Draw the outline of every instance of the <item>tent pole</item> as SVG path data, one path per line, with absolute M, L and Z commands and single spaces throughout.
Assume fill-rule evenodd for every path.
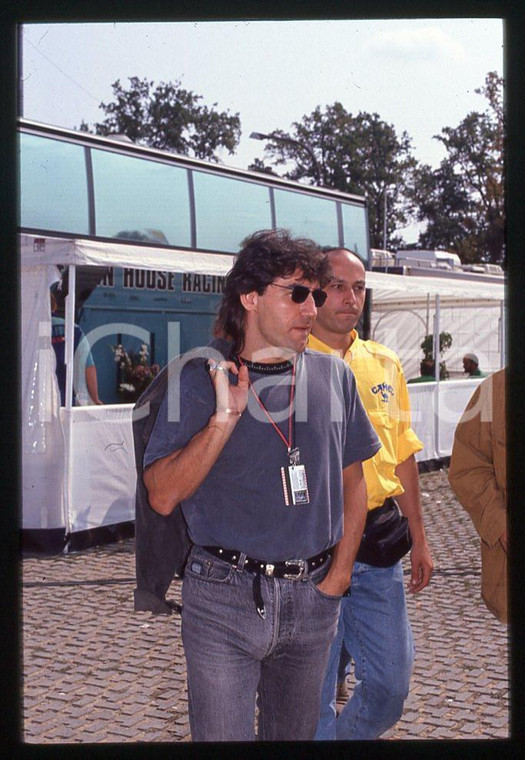
M 74 331 L 75 323 L 74 319 L 75 311 L 76 279 L 76 267 L 73 265 L 69 265 L 69 279 L 68 294 L 65 300 L 65 353 L 66 375 L 65 409 L 70 410 L 72 405 L 73 391 L 74 363 Z
M 440 367 L 440 354 L 439 349 L 440 343 L 439 339 L 440 333 L 440 296 L 436 293 L 435 300 L 434 333 L 433 340 L 435 369 L 435 384 L 434 423 L 434 443 L 437 457 L 440 458 Z
M 72 411 L 74 368 L 74 338 L 75 316 L 76 280 L 76 265 L 69 265 L 68 294 L 65 300 L 65 352 L 66 374 L 65 416 L 66 426 L 66 448 L 64 480 L 64 503 L 66 536 L 70 533 L 71 524 L 72 478 L 73 446 L 73 426 Z

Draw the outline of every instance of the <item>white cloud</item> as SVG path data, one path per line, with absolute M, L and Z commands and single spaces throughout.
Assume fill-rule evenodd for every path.
M 449 60 L 460 61 L 466 57 L 465 47 L 440 29 L 435 27 L 422 27 L 415 29 L 404 29 L 380 32 L 372 36 L 366 41 L 365 46 L 371 54 L 395 61 L 405 60 L 409 62 L 435 62 L 441 60 Z

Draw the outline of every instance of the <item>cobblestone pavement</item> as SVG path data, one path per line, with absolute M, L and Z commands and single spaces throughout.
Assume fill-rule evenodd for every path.
M 133 612 L 134 564 L 134 541 L 128 540 L 109 546 L 94 548 L 74 554 L 23 559 L 23 741 L 29 743 L 190 742 L 185 681 L 185 664 L 180 637 L 180 617 Z M 407 600 L 417 649 L 411 689 L 401 721 L 382 738 L 389 739 L 508 739 L 508 710 L 507 629 L 490 615 L 479 598 L 480 572 L 478 541 L 470 522 L 451 494 L 444 470 L 421 475 L 425 521 L 435 564 L 435 573 L 429 588 Z M 168 596 L 180 601 L 180 584 L 174 582 Z

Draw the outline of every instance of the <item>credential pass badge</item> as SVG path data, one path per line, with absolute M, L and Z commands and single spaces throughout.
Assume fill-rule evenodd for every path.
M 305 466 L 299 463 L 299 448 L 289 451 L 290 466 L 281 468 L 281 478 L 283 487 L 284 499 L 286 505 L 300 505 L 309 503 L 309 496 L 306 472 Z

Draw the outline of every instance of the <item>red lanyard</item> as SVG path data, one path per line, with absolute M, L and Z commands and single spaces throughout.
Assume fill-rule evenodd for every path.
M 290 410 L 288 423 L 288 440 L 274 421 L 256 392 L 250 380 L 249 381 L 249 386 L 255 398 L 266 415 L 268 419 L 287 447 L 288 454 L 292 449 L 292 428 L 293 406 L 295 391 L 296 359 L 294 356 L 292 368 L 292 378 L 290 394 L 290 402 L 289 406 Z M 240 356 L 239 358 L 239 363 L 244 364 Z

